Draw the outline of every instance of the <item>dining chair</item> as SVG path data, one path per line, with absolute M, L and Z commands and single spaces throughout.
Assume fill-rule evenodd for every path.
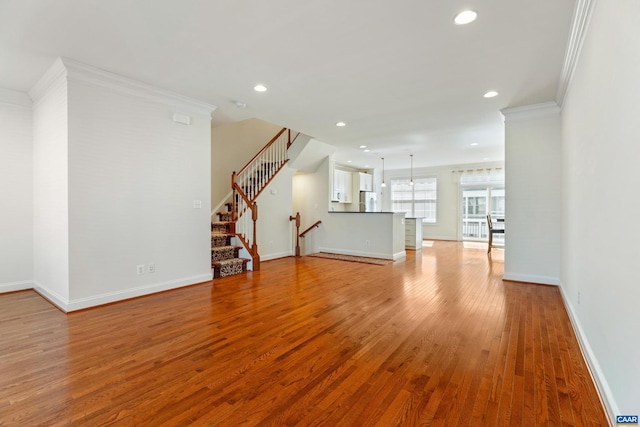
M 505 231 L 504 228 L 495 228 L 494 229 L 492 220 L 490 214 L 487 214 L 488 237 L 488 248 L 487 253 L 491 253 L 491 248 L 494 247 L 493 242 L 493 235 L 496 234 L 500 234 L 504 235 Z

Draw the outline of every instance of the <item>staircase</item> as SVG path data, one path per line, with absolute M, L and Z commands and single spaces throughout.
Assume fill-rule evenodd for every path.
M 211 267 L 214 272 L 214 278 L 219 278 L 241 273 L 247 271 L 247 264 L 250 260 L 246 258 L 239 258 L 239 252 L 242 246 L 235 246 L 231 244 L 231 240 L 235 235 L 235 223 L 233 220 L 233 213 L 231 210 L 231 203 L 226 203 L 227 212 L 217 212 L 218 217 L 218 221 L 211 223 L 211 258 L 212 262 Z
M 251 262 L 253 271 L 260 270 L 260 256 L 258 251 L 256 226 L 258 214 L 257 198 L 288 161 L 287 154 L 288 149 L 299 134 L 283 127 L 238 173 L 233 173 L 231 179 L 231 200 L 225 204 L 227 208 L 227 212 L 218 212 L 218 221 L 212 223 L 212 268 L 214 272 L 214 278 L 223 277 L 247 271 L 247 263 Z M 239 251 L 244 247 L 252 259 L 239 258 Z M 234 237 L 238 239 L 243 246 L 233 246 L 230 241 Z

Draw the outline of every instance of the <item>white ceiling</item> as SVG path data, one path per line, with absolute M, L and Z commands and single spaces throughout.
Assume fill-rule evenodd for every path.
M 337 161 L 353 160 L 353 165 L 379 167 L 383 156 L 388 169 L 408 167 L 409 154 L 414 154 L 414 167 L 504 160 L 503 124 L 499 109 L 555 100 L 576 0 L 208 0 L 0 0 L 0 87 L 27 92 L 59 55 L 219 106 L 213 115 L 214 126 L 254 117 L 298 130 L 339 148 Z M 453 17 L 466 7 L 478 11 L 478 20 L 466 26 L 453 25 Z M 266 85 L 269 91 L 259 94 L 252 89 L 257 82 Z M 489 90 L 499 90 L 500 96 L 486 100 L 482 95 Z M 244 110 L 235 106 L 236 100 L 248 104 Z M 368 145 L 372 152 L 363 153 L 359 145 Z M 337 121 L 346 121 L 347 127 L 335 127 Z

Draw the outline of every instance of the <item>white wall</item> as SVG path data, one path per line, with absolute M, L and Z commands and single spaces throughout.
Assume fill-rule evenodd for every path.
M 506 221 L 505 226 L 505 260 L 504 279 L 559 285 L 561 256 L 561 168 L 560 115 L 558 105 L 551 103 L 505 110 L 505 184 Z
M 27 94 L 0 89 L 0 198 L 2 205 L 0 212 L 0 293 L 14 290 L 33 288 L 33 169 L 32 120 L 31 102 Z
M 257 242 L 261 261 L 293 255 L 295 228 L 295 222 L 290 221 L 289 217 L 296 214 L 292 210 L 292 181 L 295 170 L 285 165 L 256 200 L 258 207 L 257 236 Z
M 254 118 L 231 124 L 212 128 L 211 133 L 211 198 L 214 209 L 231 192 L 231 174 L 238 171 L 257 154 L 283 127 Z
M 640 2 L 633 0 L 611 2 L 597 2 L 582 50 L 562 112 L 563 179 L 564 183 L 562 249 L 563 261 L 561 278 L 563 292 L 575 321 L 579 328 L 584 346 L 601 388 L 605 392 L 610 412 L 614 414 L 640 414 L 640 332 L 637 313 L 640 296 L 640 272 L 638 264 L 640 233 L 635 225 L 639 219 L 640 199 L 635 192 L 640 179 L 640 121 L 638 117 L 638 104 L 640 96 L 640 28 L 636 21 L 640 13 Z
M 41 293 L 59 305 L 64 305 L 69 299 L 69 240 L 68 171 L 68 125 L 67 82 L 61 62 L 57 61 L 55 65 L 45 74 L 37 85 L 29 93 L 34 101 L 33 118 L 33 138 L 34 150 L 33 165 L 34 187 L 34 268 L 33 272 L 35 288 Z
M 37 289 L 65 310 L 69 311 L 204 281 L 211 279 L 210 258 L 210 114 L 213 107 L 67 60 L 57 61 L 53 69 L 61 75 L 36 103 L 35 115 L 36 165 L 36 211 L 36 270 Z M 185 125 L 172 121 L 176 113 L 190 116 L 191 124 Z M 55 102 L 55 106 L 65 105 L 68 117 L 59 109 L 47 108 Z M 136 265 L 145 265 L 145 274 L 137 275 Z M 147 271 L 149 263 L 155 263 L 155 273 Z M 201 208 L 194 209 L 194 200 L 201 201 Z M 54 266 L 62 271 L 51 271 Z

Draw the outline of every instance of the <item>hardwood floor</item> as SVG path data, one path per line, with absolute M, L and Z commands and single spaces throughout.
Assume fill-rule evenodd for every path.
M 497 250 L 489 261 L 485 249 L 464 249 L 460 243 L 437 242 L 395 264 L 382 266 L 308 257 L 280 259 L 263 263 L 261 271 L 65 315 L 31 290 L 0 295 L 0 425 L 14 426 L 55 425 L 195 425 L 438 426 L 524 426 L 547 425 L 604 426 L 608 423 L 582 358 L 557 287 L 502 282 L 503 263 Z

